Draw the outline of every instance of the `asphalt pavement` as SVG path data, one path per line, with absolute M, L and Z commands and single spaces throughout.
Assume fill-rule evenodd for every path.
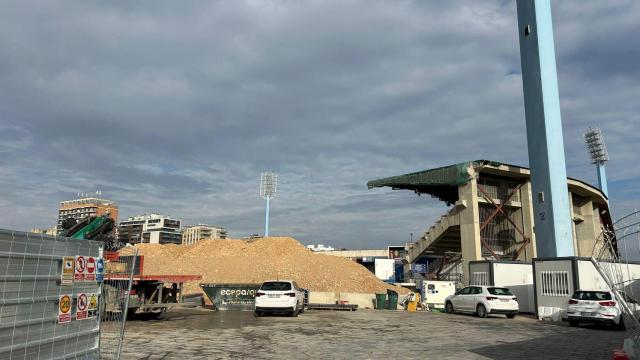
M 570 327 L 565 323 L 553 323 L 537 321 L 532 317 L 520 316 L 513 319 L 497 316 L 483 319 L 468 315 L 451 315 L 442 313 L 363 310 L 352 312 L 322 311 L 308 311 L 298 317 L 274 316 L 255 318 L 251 312 L 218 312 L 201 309 L 192 309 L 166 313 L 160 320 L 132 321 L 127 323 L 123 359 L 273 359 L 500 359 L 611 359 L 613 348 L 621 348 L 625 332 L 597 326 Z

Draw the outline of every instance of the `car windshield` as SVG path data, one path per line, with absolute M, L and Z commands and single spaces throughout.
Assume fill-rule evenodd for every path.
M 490 287 L 491 288 L 487 288 L 488 292 L 493 295 L 513 295 L 508 288 L 504 288 Z
M 287 282 L 267 282 L 262 285 L 262 286 L 260 290 L 267 291 L 286 291 L 291 290 L 291 283 Z
M 611 294 L 609 292 L 601 291 L 577 291 L 573 294 L 572 299 L 583 300 L 599 301 L 604 300 L 611 300 L 612 298 Z

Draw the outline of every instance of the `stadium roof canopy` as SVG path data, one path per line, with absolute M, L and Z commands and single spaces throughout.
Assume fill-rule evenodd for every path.
M 417 172 L 369 181 L 367 185 L 369 189 L 379 187 L 390 187 L 395 190 L 411 190 L 419 194 L 428 194 L 445 202 L 449 205 L 454 204 L 458 198 L 458 187 L 465 184 L 471 180 L 470 168 L 482 173 L 513 178 L 527 179 L 530 175 L 529 168 L 488 160 L 474 160 Z M 596 195 L 601 198 L 599 202 L 606 202 L 606 197 L 599 189 L 579 180 L 568 178 L 569 187 L 579 195 L 590 196 Z

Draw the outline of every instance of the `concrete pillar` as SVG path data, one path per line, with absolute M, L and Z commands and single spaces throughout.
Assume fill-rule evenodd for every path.
M 576 224 L 574 220 L 574 204 L 573 202 L 574 200 L 572 195 L 571 192 L 568 192 L 569 205 L 572 230 L 573 251 L 577 256 L 578 246 L 577 239 Z
M 523 230 L 525 234 L 530 240 L 529 244 L 525 248 L 518 260 L 530 261 L 537 256 L 536 249 L 536 237 L 534 229 L 534 216 L 532 202 L 532 188 L 531 184 L 528 180 L 520 189 L 523 224 Z
M 462 262 L 464 277 L 464 284 L 468 285 L 470 280 L 469 265 L 470 261 L 482 260 L 482 252 L 480 236 L 479 210 L 478 203 L 478 199 L 477 180 L 475 171 L 470 164 L 468 170 L 471 180 L 466 184 L 459 187 L 459 200 L 466 202 L 467 206 L 460 213 L 460 230 L 461 238 Z
M 592 256 L 595 242 L 601 232 L 598 210 L 596 206 L 594 210 L 594 203 L 589 200 L 580 206 L 582 221 L 576 225 L 576 236 L 577 240 L 576 255 L 579 256 L 588 257 Z M 595 250 L 598 251 L 599 247 Z

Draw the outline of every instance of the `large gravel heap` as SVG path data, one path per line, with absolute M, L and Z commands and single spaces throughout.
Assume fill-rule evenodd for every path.
M 405 294 L 405 289 L 387 285 L 364 267 L 349 259 L 318 253 L 314 253 L 307 249 L 295 239 L 288 237 L 271 237 L 249 240 L 203 240 L 193 245 L 174 245 L 138 244 L 139 255 L 144 255 L 143 275 L 163 275 L 168 274 L 191 275 L 202 275 L 203 280 L 186 284 L 186 293 L 200 292 L 199 283 L 253 283 L 258 284 L 266 280 L 279 279 L 293 279 L 302 287 L 307 288 L 311 291 L 330 292 L 368 293 L 384 292 L 390 288 Z M 121 255 L 129 254 L 133 248 L 125 248 L 120 251 Z

